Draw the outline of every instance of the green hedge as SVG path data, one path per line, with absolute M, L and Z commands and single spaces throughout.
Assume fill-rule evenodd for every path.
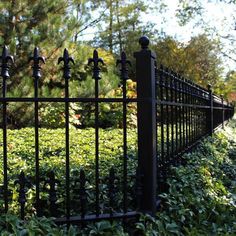
M 44 218 L 32 218 L 28 217 L 29 220 L 25 222 L 20 221 L 14 214 L 1 216 L 0 225 L 1 235 L 35 235 L 55 235 L 130 235 L 131 232 L 137 235 L 158 235 L 162 236 L 169 235 L 207 235 L 236 235 L 236 143 L 235 139 L 236 135 L 235 123 L 233 121 L 230 127 L 226 127 L 226 131 L 215 134 L 212 138 L 208 138 L 203 142 L 191 153 L 184 155 L 185 164 L 177 167 L 172 167 L 168 181 L 169 191 L 160 195 L 162 200 L 161 209 L 157 213 L 155 218 L 143 215 L 135 224 L 131 229 L 124 229 L 121 222 L 111 222 L 103 221 L 88 225 L 82 230 L 72 225 L 67 233 L 65 225 L 60 228 L 55 225 L 52 220 Z M 12 153 L 8 156 L 14 166 L 10 171 L 12 174 L 21 167 L 25 168 L 29 173 L 33 171 L 32 163 L 34 163 L 32 129 L 23 129 L 18 131 L 9 131 L 9 151 Z M 45 148 L 40 150 L 41 160 L 41 164 L 45 169 L 49 168 L 49 164 L 58 168 L 58 173 L 63 171 L 64 152 L 63 151 L 64 139 L 59 137 L 64 135 L 64 130 L 41 130 L 40 141 L 44 144 Z M 93 151 L 93 141 L 88 141 L 93 139 L 94 129 L 87 130 L 70 130 L 73 138 L 71 149 L 73 162 L 77 163 L 76 168 L 85 168 L 89 171 L 94 166 Z M 122 130 L 101 130 L 101 138 L 104 139 L 104 145 L 101 141 L 101 164 L 105 170 L 109 168 L 107 165 L 112 166 L 118 166 L 117 170 L 118 174 L 122 157 Z M 135 169 L 133 164 L 135 159 L 135 133 L 133 130 L 129 135 L 129 142 L 132 148 L 129 151 L 129 165 Z M 83 133 L 86 138 L 81 139 Z M 111 152 L 116 154 L 116 156 L 111 155 Z M 49 140 L 53 144 L 49 146 Z M 20 140 L 24 136 L 24 141 Z M 18 156 L 18 161 L 14 160 Z M 108 145 L 106 150 L 105 143 Z M 80 145 L 76 146 L 78 142 Z
M 17 189 L 19 186 L 14 184 L 22 170 L 32 185 L 27 187 L 26 195 L 28 200 L 26 204 L 26 213 L 30 215 L 34 214 L 34 209 L 33 204 L 35 200 L 35 159 L 34 128 L 24 128 L 19 130 L 8 130 L 8 173 L 10 196 L 10 204 L 9 211 L 12 213 L 19 213 L 18 194 Z M 78 182 L 80 170 L 84 169 L 87 181 L 86 184 L 86 191 L 88 202 L 87 211 L 94 209 L 95 189 L 95 131 L 93 128 L 87 129 L 76 129 L 71 126 L 70 133 L 70 170 L 71 192 L 72 206 L 76 205 L 78 209 L 72 209 L 72 214 L 78 214 L 80 201 L 78 196 L 79 186 Z M 65 176 L 66 172 L 65 133 L 65 129 L 39 129 L 39 155 L 40 183 L 41 199 L 44 201 L 45 209 L 48 209 L 48 186 L 44 184 L 50 171 L 54 171 L 56 178 L 59 182 L 57 189 L 57 205 L 62 216 L 65 211 Z M 106 203 L 102 207 L 103 210 L 108 210 L 108 177 L 110 169 L 114 167 L 117 179 L 116 183 L 118 190 L 116 196 L 116 209 L 121 208 L 122 194 L 123 158 L 123 133 L 122 129 L 99 129 L 99 160 L 100 188 L 100 197 L 101 201 Z M 134 177 L 137 164 L 136 145 L 136 130 L 129 130 L 127 139 L 128 141 L 128 184 L 128 197 L 131 202 L 134 186 Z M 3 184 L 3 161 L 1 157 L 0 164 L 0 183 Z M 0 191 L 0 209 L 3 209 L 3 197 Z M 0 149 L 0 157 L 2 154 L 3 149 Z

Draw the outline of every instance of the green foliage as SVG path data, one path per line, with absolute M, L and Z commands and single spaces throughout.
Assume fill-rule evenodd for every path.
M 50 103 L 40 109 L 40 116 L 39 114 L 40 120 L 40 124 L 42 127 L 49 128 L 61 128 L 65 127 L 65 119 L 64 112 L 65 108 L 64 104 L 60 103 Z
M 26 209 L 26 213 L 28 216 L 36 214 L 33 204 L 35 197 L 35 184 L 34 180 L 35 172 L 34 128 L 25 128 L 18 130 L 8 130 L 8 164 L 9 190 L 11 191 L 9 212 L 19 214 L 18 194 L 17 191 L 18 186 L 15 186 L 14 182 L 18 177 L 21 171 L 24 171 L 27 177 L 31 181 L 32 186 L 27 188 L 26 194 L 27 198 Z M 60 212 L 64 212 L 65 202 L 65 129 L 45 129 L 41 128 L 39 131 L 39 143 L 40 147 L 39 151 L 41 184 L 41 197 L 44 205 L 45 215 L 48 215 L 48 194 L 47 187 L 43 183 L 48 177 L 48 173 L 53 170 L 60 183 L 57 187 L 58 207 Z M 88 213 L 94 210 L 95 188 L 95 129 L 77 129 L 70 127 L 70 169 L 71 183 L 78 181 L 79 172 L 82 168 L 85 172 L 87 181 L 86 185 L 88 197 Z M 122 200 L 121 182 L 123 170 L 123 154 L 122 129 L 106 129 L 108 130 L 99 129 L 99 138 L 100 142 L 99 147 L 100 184 L 101 201 L 104 203 L 102 207 L 104 211 L 109 211 L 108 205 L 109 201 L 107 193 L 108 189 L 108 183 L 107 179 L 110 169 L 115 166 L 115 173 L 119 180 L 116 184 L 118 189 L 116 194 L 115 209 L 120 209 Z M 127 158 L 129 171 L 128 182 L 128 191 L 129 205 L 132 209 L 134 203 L 132 199 L 134 180 L 133 176 L 135 173 L 137 163 L 136 158 L 136 132 L 135 129 L 128 131 L 128 154 Z M 72 205 L 78 206 L 73 209 L 73 214 L 78 214 L 80 207 L 80 202 L 78 196 L 78 187 L 74 187 L 71 193 Z M 3 199 L 1 194 L 0 204 L 0 208 L 3 209 Z M 0 182 L 3 183 L 3 175 L 1 171 L 0 178 Z M 3 165 L 2 160 L 0 160 L 0 168 L 2 169 Z M 0 155 L 2 155 L 2 150 L 0 150 Z
M 198 84 L 198 85 L 206 87 L 209 83 L 213 85 L 214 90 L 221 93 L 226 88 L 223 85 L 221 62 L 219 55 L 219 43 L 215 40 L 211 40 L 205 35 L 198 35 L 200 36 L 193 37 L 187 44 L 183 44 L 174 39 L 169 37 L 159 40 L 153 48 L 156 51 L 158 63 L 170 68 L 174 71 Z
M 102 236 L 104 235 L 111 236 L 115 235 L 120 236 L 127 236 L 128 234 L 124 232 L 124 228 L 120 225 L 122 224 L 120 223 L 115 222 L 111 223 L 108 221 L 103 221 L 93 224 L 89 225 L 85 231 L 85 234 L 92 236 Z
M 176 16 L 178 17 L 180 25 L 182 25 L 182 26 L 186 24 L 192 19 L 197 16 L 201 15 L 203 10 L 202 1 L 196 0 L 179 0 L 179 3 L 178 8 L 176 12 Z
M 225 94 L 230 100 L 235 102 L 236 98 L 236 73 L 235 71 L 231 71 L 226 75 L 225 84 Z
M 124 232 L 124 230 L 120 223 L 115 222 L 111 223 L 108 221 L 103 221 L 92 224 L 92 222 L 82 229 L 80 229 L 76 226 L 71 226 L 67 229 L 66 225 L 58 226 L 54 223 L 53 218 L 39 217 L 33 217 L 25 221 L 21 220 L 14 215 L 10 214 L 4 214 L 0 216 L 0 232 L 2 236 L 16 235 L 17 236 L 42 236 L 46 235 L 55 236 L 96 236 L 102 235 L 111 236 L 115 235 L 118 236 L 127 236 L 128 234 Z
M 53 222 L 51 218 L 47 218 L 43 217 L 39 218 L 35 217 L 30 218 L 30 220 L 26 221 L 21 220 L 17 217 L 15 215 L 9 214 L 2 214 L 0 218 L 0 231 L 2 236 L 14 235 L 21 236 L 25 236 L 29 235 L 31 236 L 56 235 L 61 236 L 66 234 L 66 230 L 65 229 L 56 227 L 55 223 Z M 75 234 L 71 234 L 69 233 L 71 229 L 69 229 L 69 231 L 67 235 L 77 235 Z
M 207 139 L 199 145 L 196 150 L 183 156 L 184 164 L 171 168 L 168 180 L 169 191 L 160 195 L 162 201 L 160 210 L 154 218 L 144 214 L 135 224 L 135 230 L 132 226 L 128 231 L 140 235 L 155 235 L 159 236 L 182 235 L 234 235 L 236 231 L 235 219 L 236 215 L 235 195 L 236 191 L 235 181 L 236 177 L 236 145 L 235 141 L 236 131 L 235 121 L 223 132 L 219 132 L 212 137 Z M 7 235 L 11 233 L 17 235 L 26 235 L 30 232 L 34 235 L 127 235 L 119 221 L 113 223 L 105 221 L 87 225 L 82 231 L 72 225 L 67 232 L 64 226 L 58 227 L 48 218 L 32 218 L 31 201 L 34 201 L 34 191 L 28 191 L 27 195 L 29 199 L 27 205 L 27 221 L 23 222 L 14 215 L 1 215 L 0 220 L 1 235 Z M 10 188 L 13 192 L 13 201 L 10 205 L 10 212 L 14 214 L 18 212 L 17 194 L 12 182 L 22 169 L 30 176 L 34 174 L 34 165 L 33 130 L 28 128 L 19 130 L 9 130 L 9 140 L 8 144 L 9 154 L 9 170 Z M 40 142 L 42 146 L 40 150 L 40 172 L 44 175 L 53 168 L 63 187 L 64 163 L 65 154 L 64 149 L 64 133 L 63 129 L 50 130 L 40 129 Z M 71 178 L 78 176 L 78 172 L 81 168 L 85 169 L 88 179 L 93 180 L 94 176 L 94 166 L 93 129 L 76 130 L 71 128 L 71 144 L 70 148 L 71 156 Z M 110 167 L 115 165 L 118 176 L 122 175 L 122 130 L 100 130 L 101 139 L 100 146 L 101 154 L 100 158 L 101 180 L 102 185 L 101 194 L 102 201 L 106 202 L 106 185 L 102 177 L 106 177 Z M 135 132 L 129 132 L 128 137 L 128 157 L 129 174 L 134 173 L 135 169 Z M 59 191 L 58 205 L 63 208 L 64 195 Z M 43 194 L 43 199 L 47 199 L 47 194 Z M 116 201 L 120 203 L 119 193 Z M 90 190 L 94 188 L 90 181 Z M 129 179 L 129 185 L 133 183 Z M 73 194 L 71 198 L 77 198 Z M 95 199 L 91 193 L 91 199 Z
M 171 173 L 168 180 L 169 192 L 160 194 L 162 200 L 161 211 L 157 213 L 156 219 L 148 216 L 143 216 L 140 221 L 136 225 L 137 230 L 143 235 L 179 235 L 183 236 L 190 235 L 236 235 L 236 229 L 235 221 L 236 215 L 236 206 L 235 201 L 236 187 L 235 183 L 236 175 L 236 162 L 235 155 L 236 147 L 235 138 L 236 132 L 228 127 L 226 132 L 217 133 L 213 138 L 209 138 L 200 144 L 194 152 L 184 155 L 183 160 L 187 164 L 171 168 Z

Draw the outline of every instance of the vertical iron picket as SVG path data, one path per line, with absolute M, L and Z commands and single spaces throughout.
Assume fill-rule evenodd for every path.
M 194 106 L 193 101 L 193 84 L 191 80 L 190 83 L 190 92 L 189 90 L 190 94 L 190 102 L 191 106 L 190 111 L 190 142 L 192 145 L 194 141 L 194 137 L 193 135 L 194 131 L 193 116 L 193 104 Z
M 224 103 L 223 94 L 221 94 L 221 98 L 222 108 L 222 127 L 224 130 L 224 124 L 225 116 Z
M 187 135 L 186 137 L 187 131 L 187 117 L 186 119 L 187 110 L 186 103 L 187 105 L 186 94 L 186 81 L 183 77 L 182 79 L 183 87 L 183 104 L 184 102 L 183 107 L 184 111 L 183 114 L 183 118 L 184 134 L 184 149 L 185 149 L 187 142 Z
M 69 80 L 71 77 L 70 66 L 70 62 L 74 64 L 74 61 L 72 57 L 70 57 L 67 49 L 64 49 L 63 57 L 58 58 L 58 64 L 61 62 L 65 63 L 64 64 L 63 69 L 63 77 L 65 80 L 65 95 L 64 93 L 65 101 L 65 138 L 66 158 L 66 218 L 69 219 L 70 217 L 70 210 L 71 212 L 70 205 L 70 158 L 69 129 L 69 103 L 67 99 L 69 98 Z
M 175 73 L 174 76 L 174 89 L 175 93 L 174 95 L 176 96 L 174 96 L 176 105 L 174 106 L 175 108 L 175 154 L 179 153 L 178 152 L 178 148 L 179 148 L 178 146 L 179 142 L 178 137 L 179 139 L 178 130 L 178 125 L 179 127 L 178 123 L 179 125 L 178 120 L 178 109 L 179 109 L 177 104 L 178 100 L 177 99 L 178 95 L 177 84 L 177 77 Z
M 88 65 L 92 63 L 93 63 L 93 78 L 95 81 L 95 100 L 96 98 L 95 107 L 95 166 L 96 190 L 96 201 L 95 203 L 96 207 L 95 212 L 96 210 L 96 214 L 98 217 L 100 213 L 99 194 L 100 194 L 99 187 L 99 181 L 100 183 L 99 174 L 99 104 L 97 100 L 99 97 L 99 83 L 98 83 L 101 78 L 100 75 L 100 70 L 99 63 L 104 64 L 103 60 L 100 58 L 99 58 L 97 50 L 94 50 L 93 57 L 88 60 Z
M 165 163 L 167 164 L 170 160 L 170 147 L 169 130 L 169 106 L 167 102 L 166 106 L 165 105 L 166 111 L 165 119 L 166 133 L 166 144 L 165 142 L 166 152 Z M 169 72 L 168 67 L 165 71 L 164 77 L 165 81 L 165 101 L 168 102 L 169 101 Z
M 2 115 L 3 137 L 3 164 L 4 184 L 4 203 L 5 213 L 7 213 L 8 209 L 8 174 L 7 167 L 8 169 L 7 158 L 7 105 L 6 101 L 3 102 Z M 7 92 L 7 85 L 6 80 L 10 77 L 9 73 L 10 65 L 9 67 L 9 62 L 14 63 L 14 58 L 10 55 L 9 54 L 8 49 L 5 45 L 3 48 L 2 55 L 0 56 L 1 62 L 1 77 L 3 78 L 2 85 L 2 98 L 6 98 Z
M 189 106 L 188 93 L 188 82 L 186 78 L 185 81 L 185 97 L 186 113 L 185 117 L 186 127 L 186 144 L 185 146 L 187 150 L 189 143 L 188 141 L 189 139 L 189 130 L 188 121 L 189 113 L 189 109 L 188 104 Z
M 39 110 L 38 105 L 38 101 L 34 101 L 34 116 L 35 142 L 35 179 L 36 185 L 35 183 L 36 189 L 36 204 L 37 215 L 41 215 L 40 210 L 41 212 L 40 201 L 40 191 L 39 187 L 40 183 L 39 170 L 39 118 L 38 114 Z M 36 46 L 35 50 L 34 48 L 34 52 L 33 56 L 29 58 L 29 61 L 33 61 L 33 67 L 32 65 L 33 72 L 32 76 L 34 79 L 34 99 L 38 98 L 38 82 L 41 77 L 41 72 L 40 61 L 45 64 L 45 58 L 40 56 L 39 55 L 39 50 Z
M 171 112 L 170 110 L 171 114 L 171 119 L 170 117 L 171 123 L 171 161 L 173 161 L 174 149 L 174 113 L 173 115 L 174 111 L 173 105 L 170 106 Z M 170 102 L 173 103 L 174 99 L 173 88 L 174 90 L 173 81 L 173 72 L 171 72 L 170 79 Z
M 119 60 L 117 60 L 117 65 L 121 64 L 121 68 L 120 70 L 121 74 L 122 86 L 123 106 L 123 210 L 125 214 L 127 211 L 127 112 L 126 93 L 126 82 L 128 78 L 128 72 L 127 65 L 131 65 L 130 61 L 126 59 L 126 55 L 125 52 L 122 52 L 121 55 L 121 59 Z
M 189 136 L 188 142 L 188 146 L 191 146 L 191 111 L 192 107 L 191 100 L 191 85 L 189 80 L 188 83 L 188 100 L 190 107 L 189 106 L 188 121 L 188 138 Z
M 161 125 L 160 129 L 161 135 L 160 134 L 161 150 L 161 161 L 160 159 L 161 167 L 161 171 L 160 175 L 162 179 L 161 182 L 162 183 L 164 181 L 165 177 L 164 177 L 166 172 L 165 167 L 165 159 L 164 154 L 165 156 L 164 145 L 164 107 L 162 103 L 160 105 L 160 111 Z M 160 90 L 160 102 L 162 102 L 164 97 L 163 94 L 163 90 L 164 82 L 163 80 L 164 68 L 161 64 L 160 71 L 160 78 L 159 82 Z M 160 187 L 162 188 L 162 184 Z
M 115 198 L 114 200 L 115 194 L 115 171 L 113 167 L 112 167 L 109 172 L 109 185 L 108 183 L 109 191 L 109 201 L 110 215 L 112 215 L 114 211 L 114 206 Z
M 196 141 L 197 137 L 197 110 L 196 105 L 198 105 L 197 100 L 197 91 L 195 85 L 194 88 L 194 106 L 195 104 L 194 111 L 194 142 Z
M 161 130 L 160 128 L 161 133 L 160 137 L 161 143 L 161 161 L 160 159 L 161 167 L 161 179 L 162 177 L 161 184 L 161 191 L 163 187 L 163 183 L 165 179 L 166 170 L 165 167 L 166 167 L 165 162 L 165 148 L 164 131 L 165 133 L 164 128 L 165 115 L 164 110 L 164 106 L 161 102 Z M 160 82 L 159 80 L 160 86 L 160 101 L 163 102 L 164 98 L 164 78 L 163 80 L 164 74 L 164 68 L 161 64 L 160 71 Z
M 186 136 L 185 117 L 185 113 L 186 107 L 184 106 L 185 104 L 185 87 L 184 80 L 181 76 L 181 91 L 182 89 L 181 94 L 182 110 L 182 125 L 183 129 L 182 136 L 182 150 L 180 151 L 183 151 L 185 147 Z
M 181 134 L 183 134 L 182 130 L 183 132 L 182 117 L 183 112 L 182 99 L 182 83 L 181 79 L 178 79 L 178 83 L 179 93 L 178 98 L 179 96 L 179 124 L 180 122 L 179 130 L 180 128 L 179 132 L 180 136 L 179 135 L 180 145 L 180 152 L 182 151 L 183 143 L 183 135 Z
M 86 208 L 87 198 L 85 184 L 86 184 L 86 180 L 85 173 L 83 169 L 80 170 L 80 175 L 79 179 L 80 185 L 79 193 L 80 201 L 81 217 L 82 218 L 84 218 L 86 213 Z
M 14 184 L 17 185 L 18 183 L 19 187 L 19 192 L 18 190 L 19 194 L 18 201 L 20 205 L 20 216 L 22 220 L 24 219 L 25 215 L 25 211 L 26 195 L 26 187 L 27 181 L 25 175 L 23 171 L 21 171 L 21 172 Z
M 46 179 L 46 183 L 49 184 L 49 195 L 50 211 L 51 215 L 55 217 L 57 213 L 57 208 L 56 204 L 57 198 L 56 185 L 58 182 L 58 181 L 55 177 L 55 173 L 52 171 L 49 172 L 49 177 L 47 181 Z
M 211 136 L 213 132 L 213 110 L 214 112 L 213 103 L 213 99 L 211 86 L 212 85 L 208 84 L 209 100 L 209 107 L 210 107 L 208 111 L 208 115 L 207 117 L 208 121 L 205 122 L 208 124 L 208 131 Z

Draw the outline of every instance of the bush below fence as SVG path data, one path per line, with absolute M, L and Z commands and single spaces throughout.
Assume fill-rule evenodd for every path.
M 2 214 L 0 218 L 0 231 L 2 235 L 25 233 L 36 233 L 40 235 L 50 234 L 55 235 L 102 235 L 109 234 L 122 236 L 135 233 L 139 235 L 147 235 L 151 234 L 162 235 L 218 235 L 234 235 L 236 231 L 235 223 L 236 211 L 234 195 L 236 194 L 235 190 L 236 166 L 235 151 L 236 147 L 235 138 L 235 130 L 227 126 L 225 131 L 220 131 L 212 138 L 208 138 L 201 142 L 193 152 L 183 156 L 185 162 L 185 166 L 172 167 L 168 181 L 170 187 L 168 192 L 161 194 L 163 200 L 162 207 L 155 218 L 147 215 L 140 217 L 138 221 L 133 222 L 132 227 L 124 229 L 119 221 L 113 223 L 106 221 L 84 225 L 83 229 L 72 226 L 67 230 L 66 226 L 60 227 L 56 226 L 51 219 L 41 218 L 27 218 L 28 220 L 23 222 L 14 215 L 6 215 Z
M 8 130 L 8 160 L 9 166 L 8 170 L 9 184 L 9 212 L 15 213 L 19 215 L 22 201 L 24 200 L 23 208 L 24 206 L 26 216 L 34 214 L 35 188 L 35 183 L 34 174 L 35 170 L 34 157 L 34 129 L 30 128 L 25 128 L 18 130 Z M 54 203 L 53 216 L 65 216 L 65 148 L 64 143 L 65 135 L 63 129 L 39 129 L 40 149 L 39 148 L 40 167 L 39 169 L 41 178 L 40 181 L 40 195 L 43 212 L 41 214 L 50 216 L 52 212 L 49 212 L 51 204 Z M 95 195 L 95 169 L 94 156 L 95 152 L 94 143 L 94 129 L 78 129 L 70 128 L 70 153 L 71 201 L 73 206 L 72 215 L 81 215 L 81 197 L 85 198 L 83 212 L 89 214 L 94 213 L 95 209 L 94 203 Z M 100 130 L 100 156 L 99 165 L 101 170 L 100 175 L 100 198 L 102 199 L 101 212 L 106 213 L 121 211 L 122 207 L 122 178 L 123 174 L 122 165 L 122 129 L 112 129 L 110 130 Z M 129 210 L 135 210 L 135 174 L 137 166 L 137 157 L 136 134 L 135 130 L 129 130 L 128 135 L 128 142 L 130 147 L 127 151 L 129 172 L 127 189 L 129 202 Z M 55 175 L 55 188 L 53 193 L 50 184 L 50 174 L 52 170 Z M 26 180 L 24 188 L 20 187 L 19 178 L 22 171 L 25 175 Z M 81 190 L 81 172 L 83 169 L 85 176 L 85 186 Z M 4 209 L 3 194 L 1 195 L 0 209 Z M 111 169 L 114 169 L 114 180 L 111 179 Z M 3 182 L 3 174 L 0 174 L 0 181 Z M 112 209 L 109 204 L 112 199 L 113 203 Z M 2 170 L 3 163 L 1 159 L 0 168 Z M 23 189 L 25 191 L 25 195 L 20 194 Z M 1 185 L 1 194 L 3 192 L 3 185 Z M 111 185 L 114 185 L 111 193 Z

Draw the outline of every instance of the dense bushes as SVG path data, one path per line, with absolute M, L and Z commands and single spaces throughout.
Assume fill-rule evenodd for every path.
M 231 123 L 231 128 L 227 128 L 227 131 L 217 133 L 213 138 L 209 138 L 199 145 L 193 153 L 186 154 L 182 157 L 186 161 L 186 165 L 171 168 L 171 173 L 168 181 L 169 191 L 160 195 L 162 202 L 161 210 L 157 214 L 155 219 L 148 216 L 143 216 L 137 226 L 144 235 L 189 235 L 193 236 L 204 235 L 236 235 L 236 225 L 235 221 L 236 217 L 236 161 L 236 145 L 235 138 L 236 136 L 235 123 Z
M 231 127 L 227 127 L 226 131 L 215 134 L 213 138 L 208 138 L 198 146 L 196 150 L 183 156 L 185 164 L 177 167 L 172 167 L 168 181 L 169 191 L 160 195 L 162 201 L 161 208 L 158 212 L 155 218 L 148 216 L 141 216 L 139 220 L 131 230 L 138 235 L 158 235 L 162 236 L 169 235 L 207 235 L 236 235 L 236 226 L 235 222 L 236 216 L 236 159 L 235 124 L 231 122 Z M 9 158 L 11 161 L 9 166 L 10 178 L 16 177 L 18 169 L 22 168 L 30 175 L 34 172 L 33 129 L 9 130 L 9 149 L 10 153 Z M 62 129 L 52 130 L 47 130 L 41 129 L 40 143 L 45 147 L 40 150 L 40 164 L 41 171 L 46 171 L 52 168 L 56 171 L 58 178 L 64 171 L 63 159 L 64 157 L 64 132 Z M 83 168 L 91 172 L 88 178 L 93 178 L 94 157 L 93 156 L 93 129 L 77 130 L 72 129 L 71 132 L 72 137 L 71 142 L 71 163 L 74 170 Z M 38 235 L 43 235 L 51 233 L 53 235 L 65 235 L 66 230 L 65 227 L 59 228 L 55 226 L 51 220 L 43 218 L 33 218 L 29 221 L 23 222 L 13 215 L 1 215 L 0 226 L 3 235 L 22 231 L 23 233 L 18 235 L 29 235 L 29 230 L 36 230 Z M 115 166 L 118 175 L 122 174 L 121 167 L 122 149 L 121 130 L 101 130 L 101 148 L 101 165 L 103 170 L 102 175 L 106 176 L 110 166 Z M 88 225 L 82 230 L 74 226 L 70 228 L 68 235 L 127 235 L 120 222 L 112 222 L 104 221 Z M 135 167 L 135 146 L 129 150 L 129 171 L 134 173 Z M 134 145 L 135 141 L 135 137 L 134 133 L 130 132 L 129 137 L 130 146 Z M 11 213 L 17 212 L 17 208 L 11 205 Z
M 18 192 L 17 191 L 18 185 L 15 185 L 15 180 L 19 178 L 19 175 L 23 170 L 30 183 L 27 187 L 26 196 L 27 200 L 26 205 L 26 212 L 28 216 L 34 214 L 34 208 L 33 204 L 35 200 L 35 159 L 34 136 L 34 129 L 30 128 L 25 128 L 18 130 L 8 130 L 8 173 L 10 196 L 10 205 L 9 209 L 11 213 L 19 214 Z M 48 198 L 49 200 L 47 185 L 45 186 L 46 181 L 48 180 L 50 171 L 54 171 L 56 178 L 59 182 L 57 188 L 57 198 L 58 214 L 63 216 L 65 209 L 65 175 L 66 171 L 65 142 L 65 129 L 39 129 L 39 156 L 40 190 L 44 208 L 44 214 L 48 215 Z M 80 210 L 80 203 L 78 191 L 79 191 L 79 174 L 81 169 L 85 170 L 86 180 L 86 192 L 88 200 L 87 204 L 87 213 L 94 212 L 95 186 L 95 130 L 91 128 L 89 129 L 76 129 L 71 126 L 70 133 L 70 175 L 72 204 L 76 206 L 73 210 L 73 214 L 79 214 Z M 103 202 L 102 211 L 108 211 L 108 180 L 109 172 L 112 167 L 115 167 L 115 174 L 117 178 L 117 186 L 118 190 L 116 196 L 116 209 L 121 208 L 122 190 L 123 162 L 123 148 L 122 129 L 100 129 L 99 134 L 99 152 L 100 196 Z M 132 199 L 132 192 L 134 181 L 135 170 L 137 165 L 136 150 L 136 135 L 135 130 L 129 130 L 128 135 L 128 166 L 129 170 L 128 181 L 129 192 L 128 197 L 131 202 Z M 3 209 L 3 195 L 1 190 L 0 193 L 0 210 Z M 0 183 L 3 183 L 3 173 L 1 170 L 0 179 Z M 0 163 L 0 169 L 2 170 L 3 164 L 1 158 Z M 0 149 L 0 155 L 2 155 L 2 149 Z M 3 188 L 1 184 L 0 190 Z M 130 207 L 134 205 L 130 204 Z

